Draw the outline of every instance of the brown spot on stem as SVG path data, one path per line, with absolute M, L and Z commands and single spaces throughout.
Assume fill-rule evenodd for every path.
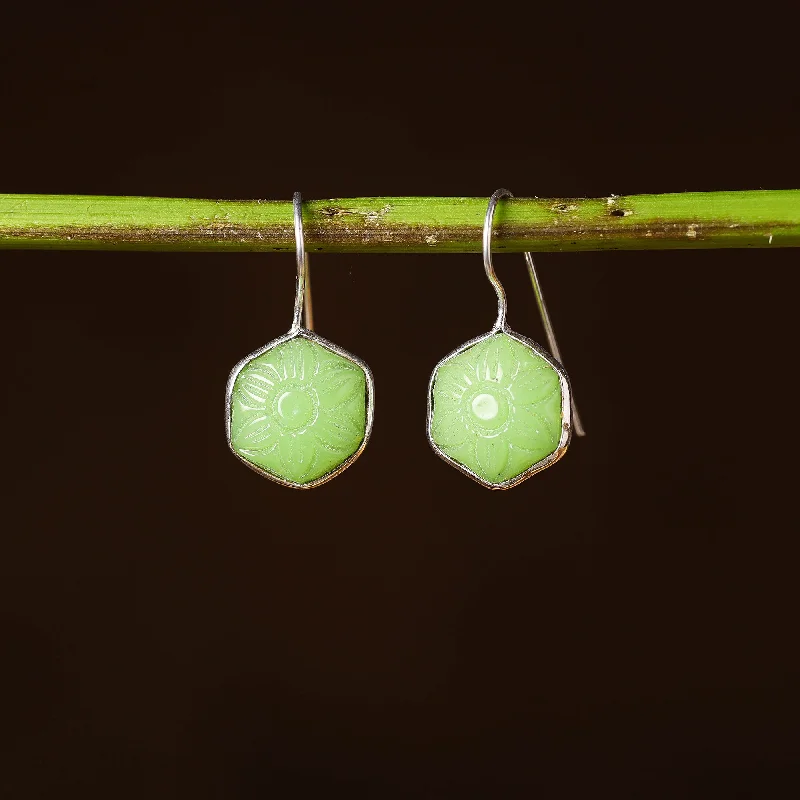
M 578 210 L 578 205 L 570 203 L 557 203 L 550 207 L 552 211 L 559 213 L 569 213 Z

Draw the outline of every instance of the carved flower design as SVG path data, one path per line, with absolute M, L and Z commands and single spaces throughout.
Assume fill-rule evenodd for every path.
M 530 347 L 504 333 L 497 333 L 483 340 L 439 366 L 434 376 L 431 438 L 442 451 L 489 483 L 496 484 L 512 479 L 556 450 L 560 440 L 562 428 L 562 400 L 559 376 L 553 367 Z
M 231 401 L 231 447 L 245 460 L 285 480 L 301 484 L 308 483 L 332 471 L 357 451 L 364 439 L 366 426 L 366 396 L 365 373 L 361 367 L 312 340 L 298 337 L 276 346 L 247 363 L 235 379 Z

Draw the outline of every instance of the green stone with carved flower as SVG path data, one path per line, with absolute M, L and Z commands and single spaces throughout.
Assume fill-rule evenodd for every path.
M 302 485 L 313 481 L 333 471 L 358 451 L 365 437 L 366 425 L 366 380 L 363 368 L 314 341 L 300 336 L 276 346 L 248 362 L 235 379 L 231 400 L 231 447 L 245 460 L 284 480 Z
M 562 396 L 559 376 L 555 369 L 531 347 L 501 332 L 490 336 L 440 365 L 434 375 L 431 438 L 446 455 L 466 467 L 489 484 L 499 484 L 513 479 L 558 449 L 562 431 Z

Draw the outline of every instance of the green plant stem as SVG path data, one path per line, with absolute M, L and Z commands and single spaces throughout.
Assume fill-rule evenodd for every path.
M 511 252 L 534 251 L 635 250 L 687 248 L 768 247 L 800 246 L 800 190 L 755 191 L 613 196 L 591 199 L 517 199 L 501 201 L 495 216 L 495 249 Z M 290 201 L 234 201 L 125 197 L 49 195 L 0 195 L 0 248 L 47 249 L 187 251 L 282 251 L 295 249 Z M 304 204 L 304 223 L 307 249 L 311 252 L 479 252 L 487 198 L 383 197 L 309 201 Z

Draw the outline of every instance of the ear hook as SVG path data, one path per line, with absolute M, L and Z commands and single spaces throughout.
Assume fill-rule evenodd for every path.
M 498 201 L 504 197 L 513 198 L 513 194 L 505 189 L 499 189 L 491 195 L 485 218 L 483 232 L 483 249 L 484 265 L 487 277 L 494 288 L 498 298 L 498 316 L 493 330 L 504 330 L 506 326 L 507 300 L 505 292 L 495 272 L 491 258 L 491 240 L 493 216 Z M 526 251 L 524 255 L 551 354 L 563 366 L 563 361 L 560 352 L 531 253 Z M 572 402 L 572 422 L 575 435 L 585 436 L 585 430 L 581 422 L 573 397 Z
M 505 189 L 498 189 L 491 196 L 485 217 L 483 229 L 483 256 L 485 272 L 497 295 L 498 301 L 498 315 L 493 330 L 504 330 L 506 325 L 507 301 L 505 291 L 494 270 L 491 257 L 491 247 L 492 225 L 495 210 L 498 200 L 504 197 L 513 197 L 512 193 Z
M 561 355 L 547 308 L 531 252 L 525 252 L 524 255 L 530 278 L 534 291 L 542 322 L 548 342 L 550 352 L 557 361 L 563 365 L 563 361 Z M 579 436 L 585 436 L 585 430 L 581 422 L 573 396 L 572 403 L 572 423 L 574 433 Z
M 309 271 L 309 260 L 305 250 L 302 214 L 302 199 L 300 191 L 293 194 L 293 211 L 296 246 L 297 272 L 297 284 L 292 327 L 291 331 L 298 331 L 301 327 L 301 319 L 304 318 L 305 330 L 313 330 L 313 317 Z

